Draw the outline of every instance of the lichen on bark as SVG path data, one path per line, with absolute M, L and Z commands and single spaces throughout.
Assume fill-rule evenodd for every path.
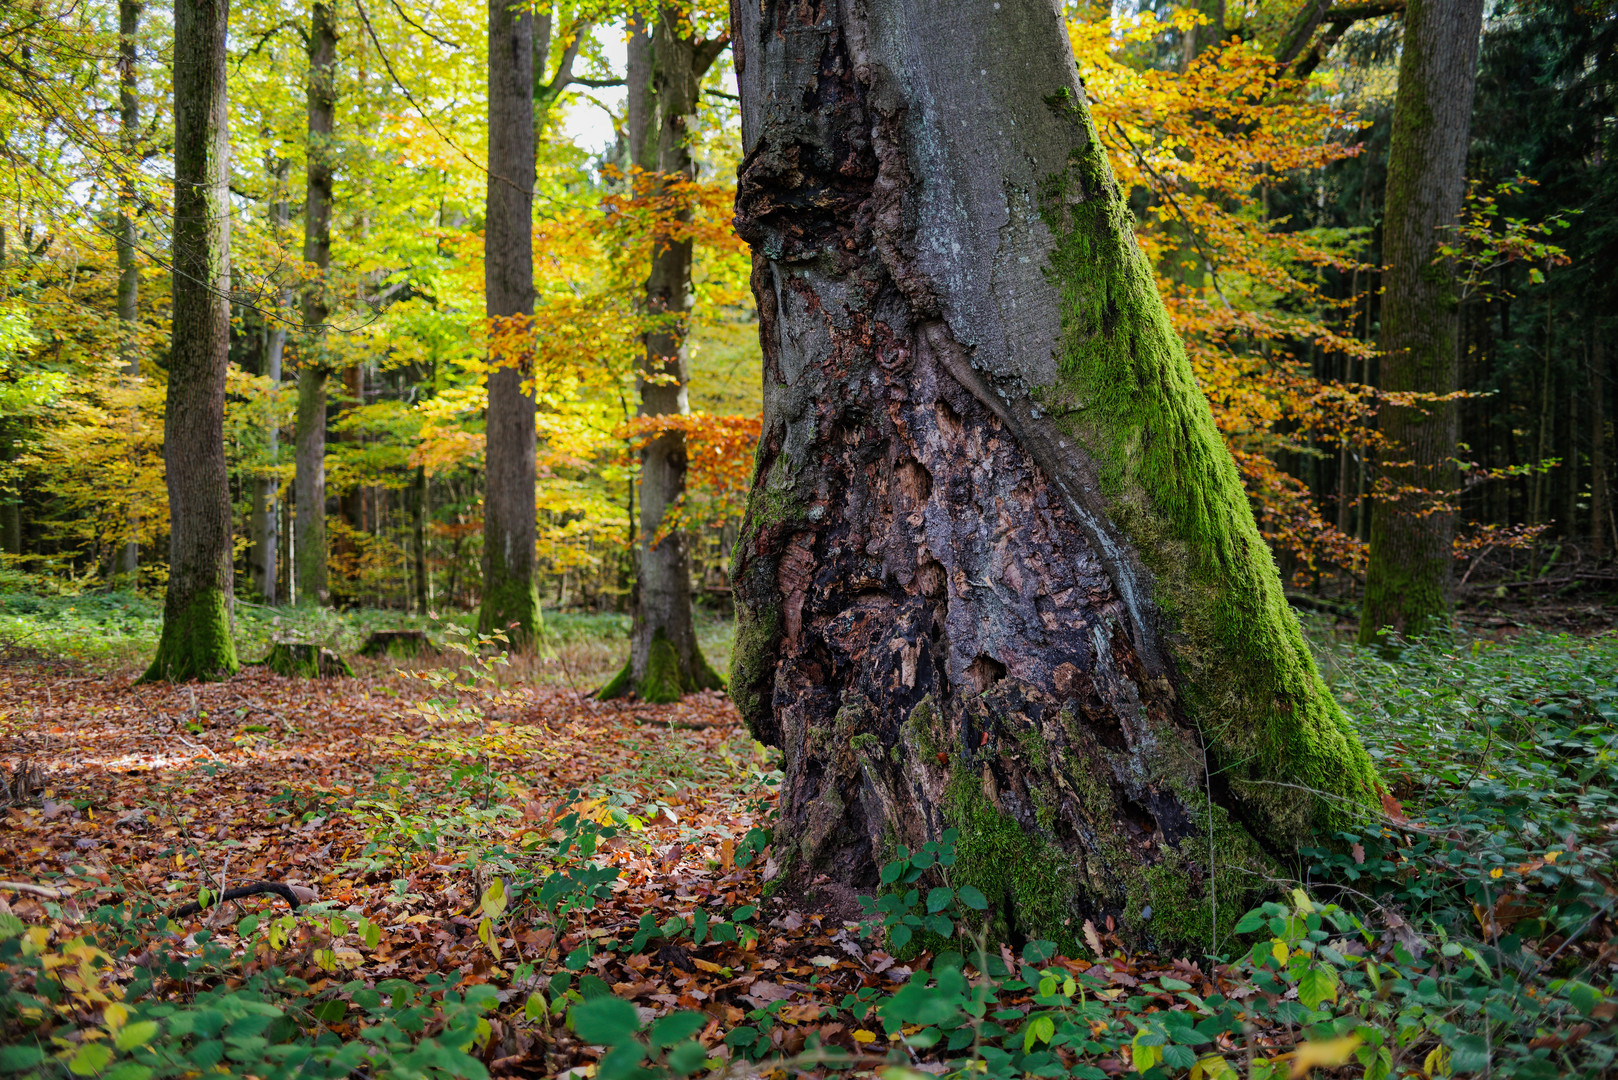
M 1166 318 L 1084 107 L 1059 18 L 1040 0 L 939 9 L 916 0 L 870 5 L 771 0 L 736 9 L 746 157 L 738 178 L 737 230 L 754 248 L 766 408 L 754 490 L 734 558 L 739 630 L 731 687 L 751 731 L 786 751 L 777 851 L 786 876 L 870 886 L 890 852 L 961 830 L 954 879 L 983 889 L 997 936 L 1072 941 L 1086 919 L 1113 915 L 1136 936 L 1207 946 L 1299 840 L 1374 803 L 1377 784 L 1367 758 L 1321 684 L 1210 414 Z

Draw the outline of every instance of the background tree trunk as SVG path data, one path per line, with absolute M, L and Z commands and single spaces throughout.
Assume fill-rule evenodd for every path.
M 254 588 L 265 603 L 274 605 L 278 597 L 278 562 L 280 535 L 279 476 L 256 476 L 253 481 L 253 537 L 252 574 Z M 264 375 L 268 376 L 274 386 L 279 387 L 282 379 L 282 365 L 286 335 L 285 324 L 276 318 L 264 327 Z M 284 158 L 268 162 L 278 196 L 272 208 L 276 236 L 283 236 L 290 220 L 290 208 L 285 195 L 288 163 Z M 265 433 L 268 454 L 273 467 L 279 462 L 279 426 L 272 422 Z M 286 307 L 288 298 L 283 295 L 281 309 Z
M 1072 946 L 1085 918 L 1110 914 L 1156 940 L 1207 944 L 1227 931 L 1270 865 L 1317 829 L 1375 803 L 1378 787 L 1368 759 L 1319 678 L 1227 452 L 1168 320 L 1087 110 L 1063 24 L 1046 0 L 941 7 L 918 0 L 866 5 L 770 0 L 733 8 L 746 156 L 738 178 L 737 229 L 752 247 L 764 360 L 764 425 L 754 485 L 734 560 L 739 622 L 730 689 L 753 733 L 786 752 L 774 874 L 806 886 L 822 872 L 843 885 L 869 886 L 897 844 L 917 846 L 952 826 L 962 831 L 953 881 L 975 883 L 990 898 L 993 931 L 1013 941 L 1038 934 Z
M 724 685 L 701 653 L 692 621 L 690 544 L 684 530 L 663 530 L 665 514 L 682 502 L 686 487 L 687 461 L 684 432 L 671 430 L 650 441 L 640 453 L 639 542 L 630 656 L 623 671 L 602 690 L 605 697 L 634 690 L 643 701 L 675 701 L 685 692 Z M 702 78 L 727 43 L 685 36 L 677 10 L 662 7 L 653 13 L 650 33 L 638 31 L 632 39 L 629 68 L 632 80 L 627 108 L 631 160 L 636 164 L 652 157 L 656 170 L 642 179 L 647 194 L 655 197 L 670 183 L 695 179 L 695 166 L 687 142 L 696 120 Z M 646 311 L 656 321 L 646 335 L 646 354 L 638 381 L 639 417 L 688 414 L 689 353 L 687 336 L 691 305 L 692 240 L 659 239 L 654 244 L 646 287 Z M 689 208 L 676 213 L 679 222 L 691 221 Z
M 138 378 L 140 371 L 137 324 L 138 314 L 139 274 L 135 256 L 140 234 L 136 220 L 137 198 L 135 178 L 139 152 L 139 103 L 136 41 L 143 4 L 138 0 L 119 0 L 120 37 L 118 55 L 120 94 L 120 149 L 127 172 L 120 180 L 116 245 L 118 270 L 117 311 L 122 337 L 120 349 L 126 373 Z M 137 540 L 131 537 L 115 552 L 113 579 L 132 580 L 138 572 L 139 548 Z M 131 510 L 130 529 L 134 529 L 138 521 Z
M 163 628 L 156 655 L 143 679 L 175 681 L 226 676 L 239 667 L 231 633 L 233 594 L 230 496 L 223 440 L 223 414 L 229 339 L 229 152 L 226 79 L 227 0 L 176 0 L 174 11 L 174 127 L 175 213 L 172 237 L 173 277 L 172 330 L 165 418 L 165 462 L 170 511 L 170 561 Z
M 489 0 L 488 141 L 485 242 L 486 315 L 492 320 L 530 317 L 533 311 L 532 194 L 535 181 L 532 12 L 503 0 Z M 479 619 L 480 631 L 507 630 L 514 645 L 531 642 L 540 612 L 534 579 L 536 532 L 535 483 L 535 401 L 522 385 L 532 372 L 526 344 L 518 356 L 490 357 L 496 363 L 488 378 L 486 477 L 484 510 L 483 587 Z
M 330 265 L 330 227 L 333 195 L 331 157 L 336 96 L 335 73 L 336 32 L 330 5 L 319 0 L 312 7 L 308 52 L 306 179 L 304 261 L 315 268 L 315 279 L 303 290 L 302 309 L 304 339 L 300 357 L 295 459 L 296 481 L 295 558 L 299 602 L 327 603 L 329 597 L 325 511 L 326 381 L 328 371 L 325 342 L 329 311 L 325 277 Z
M 1600 314 L 1590 318 L 1590 341 L 1587 359 L 1590 410 L 1591 462 L 1590 542 L 1592 558 L 1599 563 L 1606 557 L 1609 532 L 1610 497 L 1607 474 L 1606 391 L 1607 375 Z
M 1452 267 L 1435 261 L 1445 230 L 1454 224 L 1464 192 L 1466 152 L 1481 33 L 1482 0 L 1413 0 L 1407 5 L 1389 154 L 1383 233 L 1384 287 L 1381 324 L 1381 389 L 1388 391 L 1454 392 L 1458 383 L 1457 302 Z M 1459 485 L 1454 465 L 1458 434 L 1457 410 L 1452 402 L 1409 407 L 1383 406 L 1378 416 L 1379 431 L 1393 444 L 1386 454 L 1409 465 L 1384 463 L 1381 476 L 1397 488 L 1416 487 L 1435 494 L 1378 502 L 1371 519 L 1369 562 L 1359 635 L 1361 643 L 1372 643 L 1386 626 L 1404 635 L 1447 623 L 1452 604 L 1454 516 L 1451 512 L 1421 513 L 1432 497 L 1448 498 Z

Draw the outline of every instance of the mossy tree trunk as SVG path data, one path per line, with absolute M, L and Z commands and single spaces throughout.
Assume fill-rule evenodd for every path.
M 532 207 L 535 172 L 532 9 L 503 0 L 490 0 L 488 8 L 488 175 L 486 187 L 485 264 L 486 312 L 491 320 L 529 317 L 533 312 Z M 481 632 L 505 631 L 519 647 L 532 641 L 540 611 L 534 578 L 536 535 L 535 458 L 535 399 L 523 384 L 532 372 L 527 352 L 493 358 L 488 381 L 482 597 L 479 620 Z
M 1369 760 L 1318 675 L 1226 450 L 1160 300 L 1083 99 L 1064 27 L 1045 0 L 939 7 L 916 0 L 864 5 L 768 0 L 733 8 L 746 156 L 738 179 L 737 228 L 752 247 L 764 360 L 764 433 L 733 574 L 740 616 L 730 689 L 754 734 L 786 751 L 776 856 L 785 879 L 804 884 L 821 872 L 852 886 L 870 886 L 891 850 L 962 829 L 955 880 L 976 883 L 991 899 L 998 934 L 1072 941 L 1085 918 L 1112 914 L 1147 937 L 1206 945 L 1239 914 L 1264 872 L 1318 829 L 1376 806 L 1379 788 Z
M 684 692 L 718 688 L 723 684 L 701 653 L 692 620 L 691 555 L 685 531 L 665 528 L 665 516 L 682 502 L 686 490 L 687 458 L 684 433 L 674 429 L 648 442 L 640 454 L 640 507 L 634 613 L 629 661 L 602 692 L 609 697 L 634 690 L 644 701 L 676 701 Z M 694 38 L 675 7 L 654 10 L 650 25 L 631 41 L 629 124 L 629 146 L 632 162 L 656 164 L 646 181 L 655 195 L 657 187 L 696 176 L 689 140 L 695 122 L 703 76 L 723 49 L 725 41 Z M 654 243 L 644 303 L 654 323 L 646 335 L 646 353 L 638 380 L 640 417 L 688 414 L 689 351 L 687 337 L 691 304 L 692 240 L 663 238 Z M 689 223 L 688 208 L 676 216 Z
M 227 0 L 176 0 L 174 11 L 174 142 L 175 205 L 172 238 L 173 278 L 172 329 L 165 416 L 164 453 L 170 512 L 170 559 L 163 627 L 155 658 L 145 674 L 145 680 L 213 679 L 231 674 L 239 667 L 231 632 L 233 593 L 231 510 L 223 435 L 223 416 L 229 328 L 229 154 L 226 77 Z
M 1413 0 L 1407 6 L 1390 143 L 1383 229 L 1384 284 L 1381 324 L 1381 389 L 1392 392 L 1452 393 L 1458 381 L 1458 304 L 1453 266 L 1437 252 L 1460 209 L 1482 20 L 1482 0 Z M 1402 634 L 1446 627 L 1452 605 L 1454 514 L 1449 507 L 1457 493 L 1458 413 L 1454 402 L 1434 402 L 1381 408 L 1378 429 L 1388 442 L 1380 477 L 1391 492 L 1412 492 L 1375 503 L 1371 518 L 1370 551 L 1359 638 L 1369 645 L 1386 626 Z
M 295 470 L 295 602 L 325 604 L 329 599 L 324 458 L 326 453 L 327 391 L 326 323 L 330 315 L 325 277 L 330 265 L 330 230 L 333 199 L 332 145 L 336 100 L 336 29 L 330 4 L 316 0 L 312 7 L 307 52 L 309 67 L 306 89 L 306 182 L 303 258 L 313 271 L 302 295 L 303 340 L 299 358 Z

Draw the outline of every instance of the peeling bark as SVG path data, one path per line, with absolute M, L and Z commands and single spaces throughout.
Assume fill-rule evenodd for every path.
M 764 358 L 765 430 L 733 575 L 740 613 L 731 692 L 756 735 L 786 751 L 777 855 L 787 882 L 821 875 L 867 887 L 894 849 L 962 830 L 955 877 L 984 889 L 998 935 L 1073 940 L 1085 918 L 1112 913 L 1157 940 L 1205 943 L 1229 924 L 1271 857 L 1376 797 L 1372 768 L 1316 674 L 1230 460 L 1166 317 L 1085 109 L 1062 23 L 1044 0 L 943 9 L 914 0 L 770 0 L 733 7 L 746 153 L 738 181 L 736 228 L 752 247 Z

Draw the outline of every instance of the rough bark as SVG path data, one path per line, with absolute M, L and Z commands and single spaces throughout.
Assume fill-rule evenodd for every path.
M 318 0 L 312 7 L 308 49 L 309 71 L 306 92 L 307 129 L 304 261 L 313 267 L 313 279 L 302 292 L 302 310 L 304 339 L 299 360 L 295 471 L 295 572 L 298 602 L 327 603 L 329 596 L 327 557 L 325 471 L 327 404 L 326 323 L 329 316 L 325 277 L 330 265 L 330 229 L 333 195 L 332 144 L 336 98 L 335 64 L 337 35 L 330 4 Z
M 1458 374 L 1458 305 L 1453 268 L 1438 258 L 1437 248 L 1460 209 L 1482 17 L 1482 0 L 1415 0 L 1407 6 L 1389 154 L 1383 230 L 1383 282 L 1380 373 L 1382 390 L 1445 394 L 1455 391 Z M 1457 487 L 1458 414 L 1454 403 L 1429 403 L 1417 406 L 1384 406 L 1378 416 L 1379 430 L 1392 444 L 1380 473 L 1393 490 L 1431 493 L 1380 500 L 1372 513 L 1369 562 L 1360 629 L 1361 643 L 1373 643 L 1386 626 L 1403 635 L 1447 626 L 1453 598 L 1453 512 L 1431 510 L 1435 499 L 1447 501 Z
M 485 253 L 486 313 L 490 320 L 527 319 L 533 312 L 532 227 L 532 193 L 535 182 L 533 92 L 533 17 L 530 9 L 501 0 L 490 0 L 488 11 L 488 176 L 486 188 Z M 531 370 L 531 359 L 521 345 L 518 355 L 492 356 L 487 384 L 486 463 L 482 599 L 479 618 L 481 632 L 506 631 L 514 645 L 524 645 L 533 640 L 539 609 L 534 580 L 536 532 L 535 481 L 535 401 L 523 385 Z
M 1046 0 L 1002 0 L 1000 6 L 766 0 L 733 8 L 746 156 L 738 179 L 737 230 L 752 247 L 764 362 L 764 434 L 733 573 L 739 619 L 730 690 L 754 735 L 786 752 L 774 885 L 827 875 L 847 885 L 869 886 L 892 849 L 962 830 L 954 881 L 976 883 L 992 901 L 992 929 L 1011 940 L 1037 935 L 1071 943 L 1084 918 L 1112 914 L 1147 937 L 1204 944 L 1227 930 L 1272 858 L 1377 799 L 1371 764 L 1319 678 L 1226 450 L 1167 318 L 1086 107 L 1063 26 Z
M 120 101 L 120 146 L 125 172 L 119 182 L 116 254 L 118 268 L 117 311 L 121 333 L 120 352 L 126 374 L 136 378 L 140 375 L 137 326 L 139 281 L 136 253 L 139 236 L 136 214 L 137 198 L 134 180 L 139 144 L 139 104 L 136 42 L 143 5 L 139 0 L 119 0 L 120 36 L 118 54 Z M 129 579 L 138 573 L 139 551 L 137 541 L 132 537 L 120 546 L 114 557 L 113 579 Z M 132 509 L 130 525 L 132 532 L 137 522 Z
M 605 697 L 634 690 L 643 701 L 674 701 L 687 691 L 719 688 L 723 683 L 701 653 L 692 620 L 691 555 L 686 533 L 664 528 L 664 517 L 684 500 L 688 466 L 684 432 L 667 431 L 647 443 L 640 453 L 640 507 L 635 604 L 629 658 L 623 671 L 602 691 Z M 644 70 L 646 82 L 631 86 L 631 98 L 629 139 L 632 159 L 654 157 L 655 169 L 644 181 L 653 195 L 668 183 L 695 178 L 695 166 L 688 143 L 699 104 L 702 78 L 726 43 L 684 36 L 676 9 L 662 7 L 653 13 L 650 34 L 635 48 L 646 48 L 647 58 L 629 65 L 636 72 Z M 645 337 L 646 353 L 637 379 L 639 417 L 688 414 L 689 351 L 687 335 L 691 305 L 692 240 L 663 238 L 654 241 L 645 297 L 646 312 L 654 322 Z M 692 220 L 689 208 L 675 213 L 680 223 Z M 655 149 L 636 142 L 655 138 Z
M 229 154 L 226 77 L 227 0 L 176 0 L 174 11 L 174 195 L 172 329 L 166 405 L 164 450 L 170 513 L 170 558 L 163 627 L 155 658 L 143 678 L 149 680 L 213 679 L 231 674 L 239 667 L 231 632 L 233 589 L 230 500 L 223 437 L 223 414 L 229 338 Z

